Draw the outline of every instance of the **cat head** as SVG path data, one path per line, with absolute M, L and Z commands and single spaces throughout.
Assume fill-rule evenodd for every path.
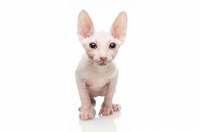
M 117 17 L 114 21 L 110 29 L 110 32 L 102 32 L 104 31 L 97 32 L 96 33 L 95 28 L 91 19 L 88 14 L 85 10 L 81 10 L 78 17 L 78 26 L 77 35 L 78 33 L 79 40 L 82 44 L 89 58 L 98 65 L 103 66 L 104 66 L 110 63 L 114 59 L 118 52 L 119 47 L 124 43 L 126 37 L 127 21 L 127 16 L 125 12 L 120 12 Z

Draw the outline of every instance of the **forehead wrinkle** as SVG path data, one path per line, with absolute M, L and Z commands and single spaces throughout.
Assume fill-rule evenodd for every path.
M 105 45 L 111 41 L 109 38 L 108 34 L 103 32 L 101 32 L 101 34 L 100 32 L 95 40 L 97 43 L 101 43 L 101 45 L 104 44 Z

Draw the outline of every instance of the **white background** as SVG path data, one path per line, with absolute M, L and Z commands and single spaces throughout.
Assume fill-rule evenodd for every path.
M 7 132 L 98 132 L 102 131 L 115 132 L 144 132 L 181 132 L 185 131 L 196 132 L 200 132 L 200 20 L 200 0 L 194 0 L 114 0 L 89 1 L 83 0 L 18 0 L 14 1 L 8 0 L 0 0 L 0 132 Z M 78 107 L 80 103 L 78 92 L 75 82 L 74 71 L 84 51 L 76 36 L 78 12 L 82 9 L 87 10 L 93 21 L 97 30 L 109 31 L 110 26 L 120 11 L 126 11 L 128 15 L 128 24 L 127 39 L 120 49 L 116 61 L 118 64 L 120 71 L 119 79 L 116 93 L 114 98 L 114 102 L 122 104 L 122 108 L 121 112 L 107 117 L 98 117 L 97 113 L 95 117 L 92 121 L 79 121 L 78 116 Z M 97 100 L 96 112 L 98 113 L 103 99 L 102 97 L 98 97 Z

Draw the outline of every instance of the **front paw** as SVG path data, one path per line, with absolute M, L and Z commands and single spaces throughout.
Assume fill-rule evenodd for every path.
M 110 115 L 114 113 L 114 111 L 112 107 L 104 107 L 106 108 L 101 108 L 99 114 L 100 116 L 102 113 L 103 116 Z
M 93 118 L 93 109 L 92 108 L 88 109 L 81 110 L 79 107 L 80 114 L 79 112 L 79 118 L 82 120 L 89 120 Z
M 103 104 L 102 108 L 100 110 L 99 115 L 101 115 L 101 114 L 105 116 L 106 115 L 110 115 L 114 113 L 115 112 L 116 112 L 120 111 L 121 107 L 120 104 L 112 104 L 112 106 L 110 107 L 106 106 Z

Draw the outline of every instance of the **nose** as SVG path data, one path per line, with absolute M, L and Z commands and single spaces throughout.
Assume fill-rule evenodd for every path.
M 105 61 L 107 58 L 108 57 L 102 56 L 99 58 L 103 61 Z

